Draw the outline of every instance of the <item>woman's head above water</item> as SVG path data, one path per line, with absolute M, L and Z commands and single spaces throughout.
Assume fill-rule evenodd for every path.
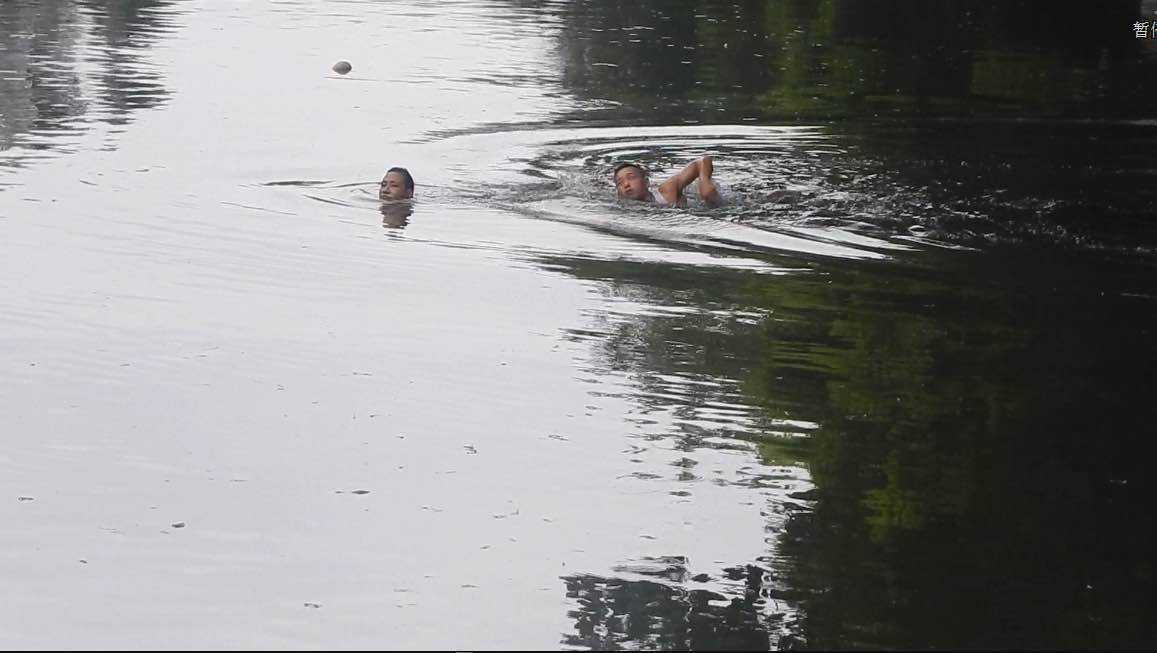
M 400 167 L 391 167 L 381 181 L 379 192 L 379 198 L 383 200 L 401 200 L 413 198 L 414 190 L 414 180 L 407 169 Z

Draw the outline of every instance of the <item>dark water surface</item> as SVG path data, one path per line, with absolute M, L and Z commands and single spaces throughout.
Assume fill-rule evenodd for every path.
M 0 513 L 0 574 L 5 586 L 0 642 L 4 647 L 792 648 L 1147 648 L 1157 645 L 1150 443 L 1157 412 L 1151 396 L 1157 292 L 1155 40 L 1134 39 L 1132 27 L 1157 7 L 1120 1 L 1085 11 L 1018 3 L 888 3 L 871 12 L 852 2 L 298 2 L 20 1 L 0 3 Z M 670 210 L 616 204 L 607 171 L 620 158 L 642 161 L 660 178 L 700 154 L 713 153 L 729 206 Z M 376 182 L 390 165 L 407 165 L 419 183 L 413 207 L 381 205 Z M 329 71 L 339 58 L 353 63 L 349 76 Z

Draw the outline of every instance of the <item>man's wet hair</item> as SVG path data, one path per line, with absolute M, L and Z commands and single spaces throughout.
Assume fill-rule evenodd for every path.
M 414 181 L 408 170 L 402 167 L 393 167 L 387 170 L 387 174 L 394 172 L 398 173 L 402 176 L 405 189 L 409 191 L 414 191 Z
M 637 163 L 628 161 L 623 161 L 615 164 L 612 169 L 612 178 L 617 180 L 617 173 L 621 170 L 628 167 L 632 167 L 637 169 L 645 176 L 648 174 L 647 170 L 641 165 Z

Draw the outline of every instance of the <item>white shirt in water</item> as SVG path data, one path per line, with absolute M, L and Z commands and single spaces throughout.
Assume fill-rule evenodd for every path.
M 669 202 L 656 190 L 650 190 L 653 203 L 657 206 L 662 207 L 670 207 L 674 205 Z M 725 194 L 725 189 L 723 185 L 717 182 L 715 184 L 722 203 L 728 203 L 729 196 Z M 696 192 L 684 197 L 693 197 L 696 201 L 696 206 L 703 204 L 698 193 L 698 186 L 696 185 Z
M 653 203 L 658 206 L 663 207 L 669 207 L 672 205 L 656 190 L 651 190 L 651 194 Z

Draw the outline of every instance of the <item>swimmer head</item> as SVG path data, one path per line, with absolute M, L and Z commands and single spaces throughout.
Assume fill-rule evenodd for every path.
M 646 201 L 650 199 L 647 172 L 638 164 L 626 162 L 615 165 L 612 172 L 618 198 L 640 201 Z
M 380 184 L 379 199 L 392 201 L 409 199 L 413 197 L 414 191 L 414 181 L 407 169 L 399 167 L 394 167 L 389 169 Z

